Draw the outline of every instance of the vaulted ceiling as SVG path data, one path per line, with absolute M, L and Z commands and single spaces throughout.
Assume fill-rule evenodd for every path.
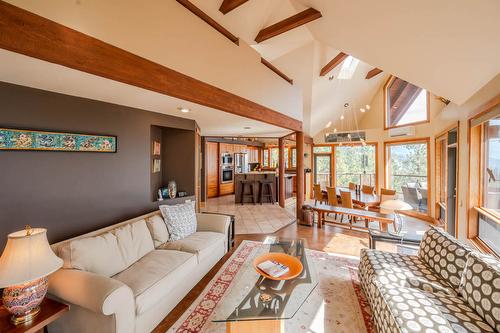
M 500 2 L 496 0 L 486 0 L 479 3 L 466 0 L 445 0 L 437 1 L 425 0 L 410 2 L 397 0 L 377 1 L 311 0 L 259 0 L 239 1 L 239 6 L 224 14 L 219 10 L 222 0 L 191 0 L 200 8 L 234 34 L 242 39 L 293 80 L 303 90 L 304 116 L 304 129 L 313 135 L 320 131 L 329 121 L 336 121 L 344 109 L 344 103 L 349 103 L 351 112 L 359 111 L 359 107 L 369 103 L 389 74 L 393 74 L 458 104 L 462 104 L 500 72 L 500 19 Z M 321 12 L 322 17 L 299 27 L 259 43 L 255 39 L 260 30 L 298 13 L 308 8 L 313 8 Z M 337 80 L 340 65 L 325 76 L 318 76 L 322 68 L 340 52 L 344 52 L 361 60 L 352 80 Z M 373 68 L 379 68 L 384 71 L 370 79 L 364 79 Z

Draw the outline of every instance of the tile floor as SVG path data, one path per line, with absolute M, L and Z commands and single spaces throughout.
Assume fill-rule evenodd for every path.
M 292 223 L 295 223 L 294 202 L 288 202 L 285 209 L 281 208 L 278 204 L 254 204 L 235 204 L 234 199 L 234 195 L 228 195 L 215 198 L 208 199 L 206 207 L 202 210 L 208 212 L 217 212 L 235 215 L 235 234 L 242 234 L 265 233 L 272 233 Z

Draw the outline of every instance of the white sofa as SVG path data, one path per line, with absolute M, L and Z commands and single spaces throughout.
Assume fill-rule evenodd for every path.
M 103 229 L 51 245 L 54 252 L 64 260 L 64 267 L 50 276 L 49 287 L 49 296 L 70 304 L 70 312 L 49 326 L 50 332 L 86 332 L 97 333 L 101 332 L 138 333 L 151 332 L 162 320 L 227 252 L 230 221 L 230 216 L 210 214 L 197 214 L 197 232 L 181 240 L 165 243 L 169 231 L 161 226 L 162 220 L 159 210 Z

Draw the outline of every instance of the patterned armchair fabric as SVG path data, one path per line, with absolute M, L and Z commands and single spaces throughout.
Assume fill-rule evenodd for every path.
M 463 297 L 470 306 L 475 309 L 480 316 L 488 323 L 498 331 L 500 331 L 500 262 L 493 257 L 474 253 L 471 253 L 468 258 L 461 289 L 461 293 Z
M 458 292 L 461 280 L 466 263 L 468 254 L 473 250 L 466 246 L 443 231 L 433 227 L 431 227 L 425 234 L 421 242 L 418 256 L 434 271 L 440 275 L 445 280 Z
M 500 275 L 500 263 L 494 259 L 496 266 L 486 262 L 481 262 L 481 270 L 478 265 L 480 256 L 469 255 L 472 250 L 438 229 L 432 228 L 424 235 L 418 256 L 409 256 L 374 250 L 362 249 L 359 270 L 360 281 L 372 310 L 374 322 L 379 333 L 408 332 L 494 332 L 498 329 Z M 467 287 L 470 295 L 468 299 L 460 294 Z M 478 309 L 479 303 L 492 305 Z M 478 284 L 478 273 L 481 277 L 483 284 Z M 481 289 L 481 296 L 479 299 L 477 287 Z M 489 297 L 487 301 L 483 301 L 484 297 Z M 485 287 L 485 283 L 491 287 Z M 474 262 L 471 258 L 476 258 Z

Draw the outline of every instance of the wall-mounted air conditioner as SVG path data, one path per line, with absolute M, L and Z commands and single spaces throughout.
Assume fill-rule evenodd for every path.
M 389 129 L 389 137 L 393 138 L 396 137 L 404 137 L 415 136 L 415 127 L 413 126 L 409 126 L 405 127 L 401 127 Z

